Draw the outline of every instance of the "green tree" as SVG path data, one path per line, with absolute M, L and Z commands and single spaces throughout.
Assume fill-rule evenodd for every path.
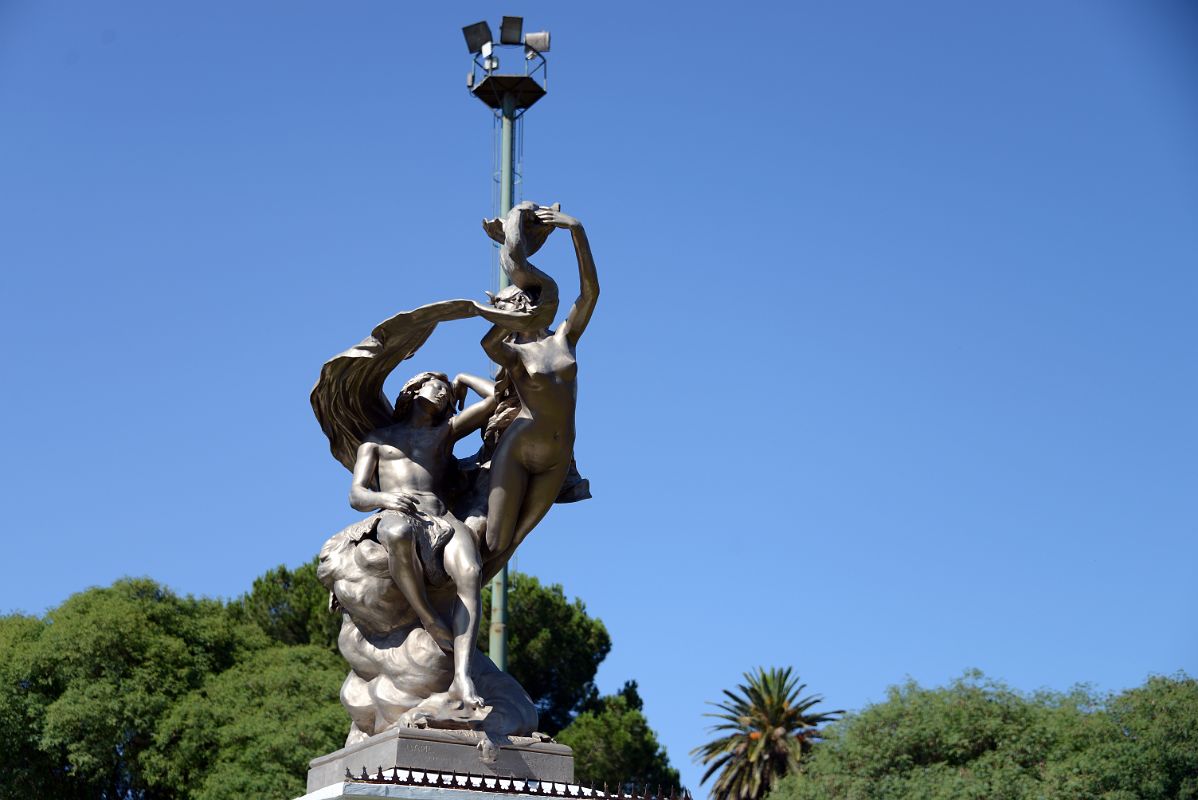
M 777 781 L 798 769 L 800 761 L 819 737 L 819 726 L 832 721 L 844 711 L 816 712 L 811 709 L 823 699 L 818 696 L 801 697 L 805 687 L 789 667 L 784 669 L 774 668 L 744 674 L 746 683 L 738 685 L 736 692 L 725 690 L 726 701 L 713 704 L 721 711 L 707 715 L 722 721 L 711 728 L 711 732 L 728 732 L 723 736 L 692 751 L 692 756 L 707 766 L 702 783 L 719 771 L 711 795 L 718 800 L 756 800 L 765 796 Z
M 642 711 L 643 705 L 635 681 L 628 681 L 619 693 L 600 698 L 592 703 L 556 736 L 557 740 L 573 748 L 578 756 L 575 765 L 576 781 L 584 784 L 607 785 L 614 789 L 620 785 L 631 791 L 633 786 L 669 789 L 679 785 L 679 772 L 671 766 L 665 749 L 661 746 Z
M 887 699 L 828 727 L 825 738 L 804 762 L 800 772 L 781 781 L 769 800 L 1178 800 L 1198 800 L 1198 682 L 1185 676 L 1151 679 L 1142 687 L 1104 698 L 1081 689 L 1066 693 L 1022 694 L 972 671 L 944 688 L 925 689 L 912 682 L 890 689 Z
M 342 616 L 329 610 L 329 591 L 316 579 L 319 558 L 314 559 L 293 570 L 281 565 L 256 578 L 250 591 L 230 606 L 232 611 L 257 625 L 273 640 L 282 644 L 314 644 L 336 652 Z
M 925 690 L 912 682 L 890 689 L 887 701 L 846 719 L 826 731 L 826 739 L 806 763 L 800 776 L 784 782 L 772 799 L 857 797 L 902 800 L 980 797 L 1008 800 L 1023 797 L 1036 780 L 1034 770 L 1050 746 L 1049 735 L 1052 728 L 1040 712 L 1059 705 L 1068 714 L 1065 698 L 1038 706 L 1002 685 L 972 672 L 943 690 Z M 1071 709 L 1079 712 L 1086 698 L 1074 697 Z
M 1046 765 L 1043 781 L 1051 798 L 1100 798 L 1107 800 L 1198 800 L 1198 681 L 1181 673 L 1173 677 L 1153 676 L 1142 686 L 1110 697 L 1088 716 L 1087 725 L 1070 730 L 1069 738 L 1062 738 L 1058 756 Z
M 250 592 L 232 603 L 178 596 L 148 579 L 127 580 L 72 596 L 43 620 L 16 615 L 0 617 L 0 800 L 50 796 L 59 800 L 201 800 L 239 796 L 287 796 L 301 793 L 307 760 L 340 746 L 349 724 L 337 696 L 348 667 L 332 648 L 339 615 L 330 614 L 312 562 L 296 569 L 276 568 L 256 580 Z M 556 733 L 582 712 L 588 712 L 575 728 L 578 742 L 593 741 L 606 729 L 605 774 L 663 785 L 677 779 L 644 718 L 634 684 L 610 698 L 599 698 L 594 683 L 596 669 L 611 646 L 607 631 L 578 601 L 567 601 L 560 586 L 543 586 L 534 578 L 516 574 L 512 580 L 511 667 L 543 709 L 543 728 Z
M 242 654 L 265 645 L 265 637 L 253 627 L 233 622 L 219 601 L 180 598 L 149 579 L 121 580 L 108 589 L 91 589 L 75 595 L 49 613 L 40 630 L 23 623 L 20 657 L 10 661 L 5 690 L 25 715 L 41 756 L 38 764 L 49 767 L 49 782 L 31 795 L 146 800 L 169 796 L 156 793 L 144 782 L 142 759 L 157 724 L 175 700 L 201 685 L 207 675 L 229 668 Z M 59 793 L 60 776 L 72 785 L 71 791 Z
M 88 796 L 70 776 L 63 762 L 57 761 L 39 747 L 47 699 L 30 689 L 34 673 L 29 660 L 30 651 L 44 630 L 44 624 L 40 619 L 19 615 L 0 617 L 0 777 L 0 800 L 21 800 L 32 797 L 77 798 L 81 800 Z
M 348 721 L 338 701 L 338 690 L 347 673 L 343 659 L 327 650 L 312 645 L 275 646 L 256 653 L 222 673 L 209 676 L 201 687 L 178 700 L 157 726 L 153 745 L 144 760 L 146 782 L 164 795 L 181 800 L 223 800 L 234 797 L 294 797 L 304 793 L 308 760 L 343 746 Z
M 560 584 L 542 585 L 537 578 L 513 571 L 509 576 L 507 633 L 508 670 L 522 685 L 536 704 L 540 715 L 539 729 L 552 735 L 566 727 L 578 712 L 599 698 L 594 679 L 599 665 L 610 650 L 612 640 L 602 622 L 587 615 L 585 606 L 580 600 L 568 601 Z M 490 586 L 483 591 L 483 606 L 478 644 L 485 653 L 489 648 Z

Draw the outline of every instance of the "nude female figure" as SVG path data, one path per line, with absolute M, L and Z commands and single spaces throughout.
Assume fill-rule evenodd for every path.
M 449 511 L 445 501 L 447 474 L 453 463 L 453 443 L 482 426 L 496 406 L 492 381 L 461 373 L 452 383 L 442 373 L 420 373 L 405 384 L 395 404 L 395 424 L 371 432 L 359 447 L 350 492 L 350 505 L 360 511 L 382 510 L 375 532 L 378 542 L 386 549 L 391 576 L 424 627 L 442 649 L 453 654 L 454 678 L 448 692 L 470 707 L 483 707 L 484 701 L 476 690 L 470 673 L 479 624 L 481 558 L 473 533 Z M 425 574 L 417 554 L 417 538 L 421 536 L 444 541 L 443 569 L 455 587 L 457 596 L 452 613 L 452 634 L 430 603 L 425 586 Z M 454 405 L 463 401 L 468 387 L 484 398 L 455 416 Z
M 479 307 L 479 314 L 495 324 L 482 341 L 483 350 L 505 371 L 521 402 L 521 411 L 501 437 L 490 467 L 491 486 L 488 501 L 486 544 L 490 553 L 512 551 L 545 515 L 558 496 L 573 459 L 576 398 L 576 346 L 592 315 L 600 291 L 595 266 L 583 224 L 553 207 L 539 207 L 523 202 L 504 219 L 501 264 L 513 283 L 492 299 L 493 308 Z M 528 251 L 535 250 L 554 227 L 570 230 L 579 266 L 580 294 L 565 320 L 554 332 L 548 328 L 556 311 L 559 289 L 554 281 L 527 261 Z

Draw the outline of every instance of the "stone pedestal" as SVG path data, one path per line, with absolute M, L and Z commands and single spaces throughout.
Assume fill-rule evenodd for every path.
M 373 777 L 381 767 L 389 775 L 392 768 L 493 778 L 508 778 L 569 784 L 573 783 L 573 757 L 570 747 L 529 737 L 489 737 L 482 732 L 405 728 L 394 728 L 364 741 L 312 760 L 308 774 L 306 799 L 325 798 L 317 792 L 343 782 L 347 768 L 353 776 L 359 776 L 364 769 Z M 367 794 L 356 795 L 326 795 L 330 798 L 345 796 L 412 797 L 417 795 Z M 362 785 L 354 785 L 355 792 Z M 449 790 L 455 795 L 461 791 Z
M 538 787 L 541 791 L 509 791 L 492 789 L 481 791 L 462 788 L 444 788 L 340 782 L 308 794 L 296 800 L 355 800 L 359 798 L 390 798 L 394 800 L 542 800 L 551 790 L 547 787 Z M 582 800 L 607 800 L 607 796 L 582 787 L 553 784 L 558 799 L 562 796 L 578 798 Z

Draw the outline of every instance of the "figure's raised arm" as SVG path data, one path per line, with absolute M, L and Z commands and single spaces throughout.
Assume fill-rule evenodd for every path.
M 494 298 L 492 307 L 476 304 L 476 312 L 493 323 L 520 333 L 537 333 L 551 326 L 556 315 L 559 304 L 559 288 L 554 279 L 531 263 L 528 258 L 542 246 L 554 226 L 546 224 L 539 216 L 542 208 L 530 202 L 523 202 L 512 208 L 505 217 L 484 221 L 483 226 L 490 237 L 501 245 L 499 255 L 500 265 L 513 288 L 504 291 Z M 518 303 L 512 293 L 519 294 L 522 298 Z M 544 210 L 556 211 L 556 206 Z
M 453 381 L 455 399 L 459 399 L 459 403 L 464 402 L 466 389 L 474 389 L 483 399 L 462 410 L 459 414 L 452 418 L 450 422 L 455 441 L 482 427 L 495 409 L 497 402 L 494 391 L 495 383 L 490 380 L 460 372 Z
M 481 341 L 482 350 L 498 365 L 507 368 L 515 364 L 518 359 L 518 355 L 506 339 L 511 332 L 500 325 L 494 325 Z
M 590 320 L 600 292 L 596 268 L 587 237 L 581 222 L 552 208 L 543 207 L 537 209 L 536 214 L 542 223 L 570 230 L 575 249 L 579 267 L 580 295 L 571 309 L 565 321 L 557 330 L 555 334 L 567 337 L 571 345 L 576 345 Z

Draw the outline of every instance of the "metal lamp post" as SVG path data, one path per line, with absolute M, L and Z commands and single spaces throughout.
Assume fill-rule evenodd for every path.
M 547 62 L 543 54 L 549 51 L 549 33 L 545 31 L 523 34 L 523 17 L 504 16 L 501 21 L 499 43 L 495 42 L 489 25 L 485 20 L 463 27 L 463 33 L 473 61 L 466 85 L 472 94 L 490 108 L 499 124 L 499 190 L 496 216 L 505 217 L 515 203 L 515 186 L 517 170 L 516 142 L 524 113 L 547 92 Z M 489 656 L 499 669 L 506 671 L 507 569 L 506 564 L 492 581 L 492 602 L 489 638 Z M 522 71 L 501 71 L 499 52 L 504 53 L 504 61 L 518 57 Z M 509 284 L 506 274 L 497 266 L 497 285 L 501 290 Z

